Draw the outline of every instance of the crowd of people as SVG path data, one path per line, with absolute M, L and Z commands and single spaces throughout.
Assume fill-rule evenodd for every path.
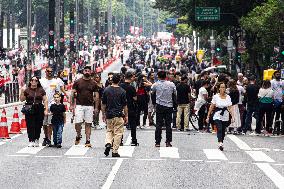
M 92 127 L 100 127 L 100 111 L 102 116 L 102 121 L 106 122 L 106 139 L 104 155 L 108 156 L 112 148 L 112 157 L 120 157 L 118 149 L 123 143 L 124 126 L 131 131 L 131 146 L 139 146 L 136 132 L 137 128 L 155 127 L 155 147 L 161 147 L 162 129 L 166 130 L 165 147 L 172 147 L 172 130 L 185 131 L 191 131 L 189 123 L 190 117 L 194 114 L 197 118 L 198 132 L 216 132 L 220 150 L 224 149 L 224 139 L 226 133 L 239 134 L 246 134 L 252 130 L 252 118 L 256 118 L 256 128 L 250 135 L 258 135 L 263 134 L 267 136 L 274 134 L 284 134 L 284 130 L 282 122 L 284 112 L 282 100 L 284 88 L 284 82 L 282 82 L 280 72 L 276 70 L 273 81 L 263 81 L 259 86 L 254 75 L 245 77 L 240 72 L 235 80 L 229 73 L 217 73 L 204 70 L 205 64 L 198 64 L 193 53 L 186 48 L 175 49 L 161 41 L 154 42 L 145 40 L 139 43 L 135 43 L 131 45 L 129 57 L 124 60 L 123 49 L 120 56 L 123 66 L 119 72 L 109 72 L 107 82 L 102 83 L 100 73 L 94 73 L 91 65 L 84 65 L 82 75 L 75 80 L 70 97 L 70 110 L 74 111 L 76 136 L 75 145 L 79 144 L 82 139 L 82 125 L 85 124 L 85 147 L 92 147 L 90 139 Z M 22 88 L 21 101 L 26 100 L 26 108 L 32 105 L 32 111 L 25 113 L 29 116 L 28 126 L 29 146 L 38 146 L 41 129 L 43 124 L 45 137 L 42 145 L 61 147 L 62 143 L 62 134 L 65 121 L 66 123 L 65 109 L 62 103 L 63 96 L 69 97 L 64 87 L 64 83 L 59 77 L 53 78 L 53 67 L 47 67 L 45 78 L 31 77 L 30 83 L 26 89 Z M 51 139 L 53 130 L 53 146 Z M 33 112 L 39 113 L 34 116 Z M 167 57 L 162 59 L 159 57 Z

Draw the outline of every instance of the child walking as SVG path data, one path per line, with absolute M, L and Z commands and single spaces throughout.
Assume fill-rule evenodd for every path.
M 66 113 L 65 115 L 66 110 L 64 105 L 60 102 L 61 98 L 61 94 L 58 92 L 54 94 L 54 101 L 55 103 L 51 105 L 50 110 L 52 114 L 52 118 L 51 122 L 53 127 L 53 137 L 54 147 L 61 148 L 62 140 L 62 136 L 64 124 L 66 123 Z

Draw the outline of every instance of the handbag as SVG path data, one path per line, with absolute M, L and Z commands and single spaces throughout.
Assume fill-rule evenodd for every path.
M 36 96 L 36 91 L 35 93 L 33 101 L 33 104 L 27 104 L 23 105 L 21 112 L 26 115 L 30 115 L 34 114 L 34 107 L 33 109 L 34 105 Z

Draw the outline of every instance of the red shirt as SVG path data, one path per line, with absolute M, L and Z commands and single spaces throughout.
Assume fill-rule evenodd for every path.
M 6 81 L 2 78 L 0 78 L 0 87 L 4 86 L 5 82 Z

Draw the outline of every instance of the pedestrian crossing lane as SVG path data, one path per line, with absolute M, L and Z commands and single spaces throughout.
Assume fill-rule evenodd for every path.
M 84 156 L 90 148 L 88 147 L 83 146 L 85 145 L 74 145 L 63 155 L 68 156 Z
M 211 160 L 228 160 L 224 153 L 221 151 L 217 149 L 203 149 L 203 151 L 208 159 Z
M 41 145 L 38 147 L 26 147 L 18 151 L 17 154 L 29 154 L 34 155 L 36 154 L 45 148 L 46 147 Z
M 159 151 L 160 153 L 160 157 L 163 158 L 176 158 L 176 159 L 180 158 L 178 150 L 178 148 L 174 147 L 160 147 Z

